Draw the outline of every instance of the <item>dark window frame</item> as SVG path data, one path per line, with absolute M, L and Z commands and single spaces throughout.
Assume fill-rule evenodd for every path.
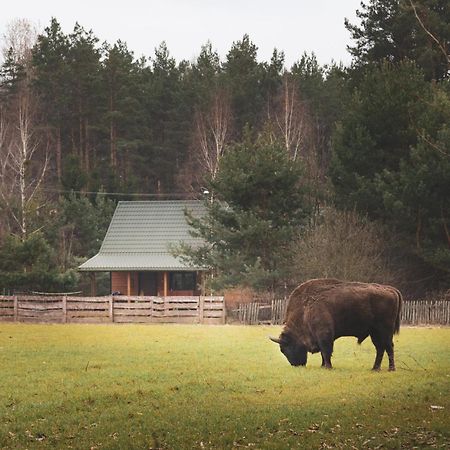
M 169 278 L 169 291 L 195 291 L 197 288 L 197 272 L 171 272 Z

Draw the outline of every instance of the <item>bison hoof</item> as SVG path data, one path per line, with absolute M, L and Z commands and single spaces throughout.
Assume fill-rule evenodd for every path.
M 389 369 L 387 370 L 392 371 L 396 371 L 396 368 L 394 367 L 389 367 Z

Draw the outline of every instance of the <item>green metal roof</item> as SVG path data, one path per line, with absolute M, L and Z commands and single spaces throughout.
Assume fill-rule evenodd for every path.
M 80 271 L 143 271 L 150 270 L 154 271 L 171 270 L 205 270 L 205 268 L 186 266 L 169 252 L 169 246 L 183 242 L 193 245 L 200 244 L 201 240 L 190 235 L 184 212 L 187 210 L 197 217 L 204 215 L 206 211 L 202 202 L 198 201 L 122 201 L 118 204 L 103 242 L 98 254 L 78 267 Z

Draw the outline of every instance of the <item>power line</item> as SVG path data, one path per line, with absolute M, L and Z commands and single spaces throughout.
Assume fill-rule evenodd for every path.
M 63 194 L 64 193 L 70 193 L 92 195 L 92 194 L 99 195 L 104 195 L 127 196 L 151 197 L 155 198 L 168 197 L 181 197 L 192 196 L 192 194 L 187 192 L 171 193 L 137 193 L 115 192 L 93 191 L 83 191 L 67 190 L 53 189 L 43 188 L 42 190 L 46 192 L 50 192 Z

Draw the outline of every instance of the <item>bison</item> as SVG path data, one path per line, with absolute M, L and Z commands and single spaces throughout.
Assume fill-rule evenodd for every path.
M 395 371 L 393 335 L 399 332 L 402 295 L 396 288 L 379 284 L 341 281 L 336 279 L 313 279 L 302 284 L 295 289 L 290 296 L 287 309 L 284 329 L 278 338 L 269 338 L 280 345 L 280 349 L 292 366 L 306 365 L 308 352 L 314 353 L 321 352 L 323 367 L 332 369 L 331 359 L 334 342 L 337 338 L 344 336 L 356 336 L 360 345 L 369 335 L 376 349 L 376 357 L 372 370 L 379 370 L 385 350 L 389 358 L 389 371 Z

